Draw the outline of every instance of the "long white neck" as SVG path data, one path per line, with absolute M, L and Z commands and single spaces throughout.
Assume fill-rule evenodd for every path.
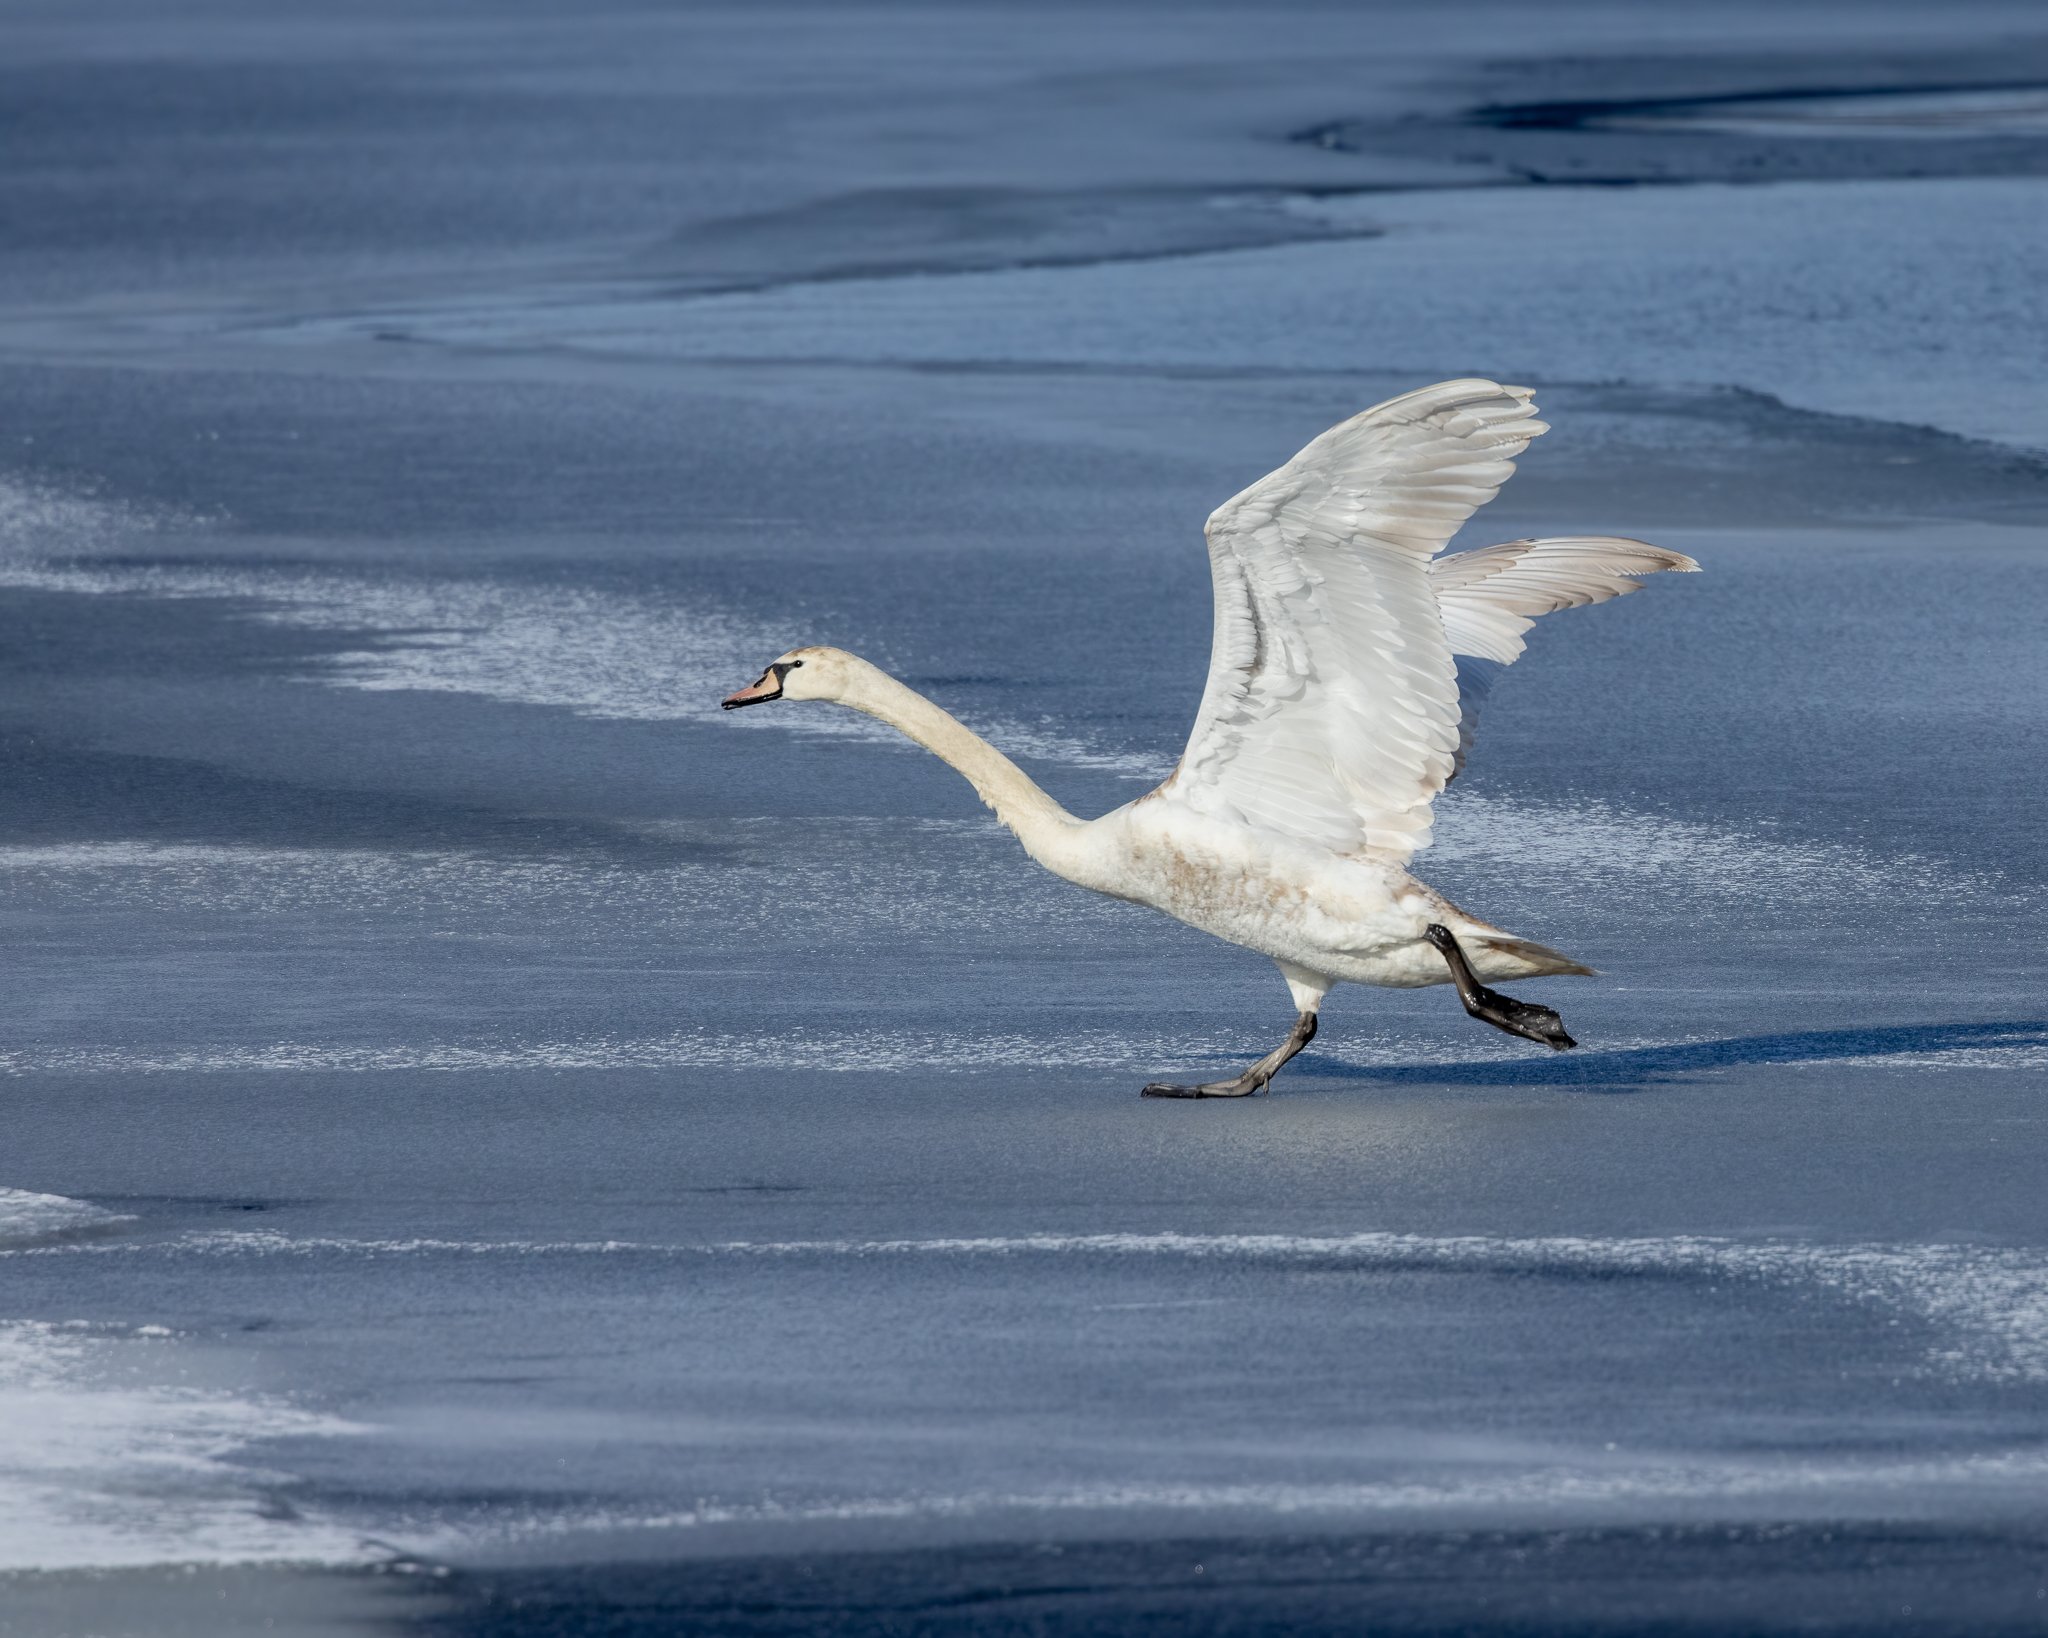
M 839 703 L 873 716 L 938 756 L 968 780 L 982 800 L 1017 837 L 1034 859 L 1060 874 L 1066 874 L 1071 843 L 1082 822 L 1035 784 L 1014 762 L 931 701 L 867 662 L 854 660 L 849 685 L 838 696 Z

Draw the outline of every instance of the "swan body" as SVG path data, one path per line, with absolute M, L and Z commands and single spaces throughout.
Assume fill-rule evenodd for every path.
M 1217 602 L 1210 674 L 1187 750 L 1175 772 L 1153 792 L 1092 821 L 1069 814 L 1004 755 L 930 701 L 855 655 L 825 646 L 793 649 L 723 704 L 730 709 L 777 699 L 829 700 L 880 719 L 954 766 L 1041 866 L 1078 885 L 1153 908 L 1276 961 L 1299 1010 L 1284 1046 L 1231 1082 L 1146 1088 L 1154 1096 L 1239 1096 L 1258 1091 L 1313 1034 L 1321 1000 L 1338 981 L 1397 988 L 1453 983 L 1469 1012 L 1503 1029 L 1560 1048 L 1573 1045 L 1555 1012 L 1497 994 L 1481 981 L 1591 973 L 1587 966 L 1468 915 L 1408 872 L 1410 858 L 1429 842 L 1431 805 L 1469 750 L 1478 694 L 1460 658 L 1512 664 L 1535 617 L 1636 591 L 1640 574 L 1698 567 L 1679 553 L 1612 536 L 1516 541 L 1441 558 L 1435 555 L 1476 507 L 1495 494 L 1529 440 L 1543 431 L 1527 390 L 1462 379 L 1401 396 L 1343 422 L 1211 515 L 1207 529 Z
M 1341 856 L 1160 803 L 1141 801 L 1086 825 L 1084 847 L 1100 855 L 1096 878 L 1115 884 L 1098 888 L 1160 910 L 1195 927 L 1273 958 L 1297 987 L 1325 994 L 1335 981 L 1385 987 L 1417 987 L 1448 982 L 1444 960 L 1424 938 L 1427 926 L 1442 923 L 1477 943 L 1473 964 L 1482 977 L 1504 979 L 1589 970 L 1540 947 L 1522 943 L 1467 915 L 1389 858 Z

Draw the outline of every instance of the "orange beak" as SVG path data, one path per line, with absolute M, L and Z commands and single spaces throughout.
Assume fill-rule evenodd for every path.
M 756 683 L 740 690 L 722 700 L 722 709 L 731 710 L 747 705 L 777 699 L 782 695 L 782 678 L 776 668 L 770 668 Z

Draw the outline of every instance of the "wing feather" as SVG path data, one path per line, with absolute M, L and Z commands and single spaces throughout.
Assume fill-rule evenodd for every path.
M 1322 434 L 1285 465 L 1216 509 L 1206 528 L 1216 597 L 1211 671 L 1186 754 L 1157 794 L 1207 813 L 1343 851 L 1379 850 L 1404 857 L 1429 841 L 1431 802 L 1452 773 L 1459 742 L 1457 678 L 1428 562 L 1475 509 L 1493 497 L 1530 439 L 1544 431 L 1527 390 L 1469 378 L 1422 389 L 1371 408 Z
M 1426 567 L 1441 607 L 1447 639 L 1453 653 L 1511 664 L 1524 650 L 1524 636 L 1538 616 L 1559 610 L 1598 603 L 1641 589 L 1639 576 L 1661 571 L 1696 572 L 1699 564 L 1686 555 L 1639 541 L 1615 537 L 1562 537 L 1518 540 L 1436 559 Z
M 1499 666 L 1509 665 L 1525 651 L 1524 635 L 1542 614 L 1602 602 L 1641 589 L 1641 575 L 1662 571 L 1697 572 L 1698 564 L 1686 555 L 1636 540 L 1616 537 L 1561 537 L 1513 541 L 1435 559 L 1428 566 L 1428 576 L 1438 598 L 1447 641 L 1458 662 L 1461 713 L 1455 771 L 1461 771 L 1475 735 L 1477 715 Z

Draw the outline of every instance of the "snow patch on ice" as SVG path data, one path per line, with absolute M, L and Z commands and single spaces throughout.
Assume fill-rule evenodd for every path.
M 129 1219 L 89 1203 L 56 1195 L 0 1187 L 0 1248 L 14 1247 L 106 1229 Z
M 178 1342 L 158 1326 L 131 1328 L 9 1320 L 0 1324 L 0 1571 L 122 1567 L 179 1563 L 358 1563 L 384 1556 L 350 1532 L 301 1516 L 267 1489 L 286 1477 L 249 1464 L 243 1454 L 255 1440 L 354 1433 L 353 1425 L 271 1400 L 182 1385 Z
M 187 1362 L 173 1333 L 161 1324 L 121 1326 L 0 1319 L 0 1572 L 192 1562 L 314 1561 L 357 1562 L 372 1557 L 354 1536 L 306 1520 L 263 1492 L 282 1477 L 244 1463 L 241 1453 L 256 1439 L 354 1432 L 350 1425 L 275 1401 L 187 1385 Z M 116 1244 L 103 1231 L 132 1220 L 89 1203 L 51 1194 L 0 1188 L 0 1256 L 28 1256 Z

